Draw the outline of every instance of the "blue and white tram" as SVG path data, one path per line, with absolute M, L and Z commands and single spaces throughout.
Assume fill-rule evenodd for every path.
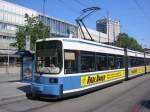
M 127 72 L 125 72 L 125 60 L 124 55 L 125 53 L 123 48 L 116 47 L 99 43 L 86 40 L 69 38 L 48 38 L 46 39 L 42 39 L 37 41 L 36 46 L 36 69 L 33 77 L 33 81 L 31 85 L 31 91 L 34 95 L 38 95 L 51 98 L 62 98 L 69 95 L 79 94 L 83 94 L 88 91 L 96 89 L 112 83 L 120 82 L 124 80 Z M 129 74 L 127 74 L 129 78 L 137 75 L 145 73 L 146 68 L 144 63 L 144 53 L 140 53 L 135 51 L 128 50 L 127 52 L 129 61 L 128 62 L 129 68 L 127 69 Z M 146 67 L 150 70 L 150 67 Z M 148 59 L 150 56 L 147 56 Z M 150 61 L 149 59 L 146 61 Z

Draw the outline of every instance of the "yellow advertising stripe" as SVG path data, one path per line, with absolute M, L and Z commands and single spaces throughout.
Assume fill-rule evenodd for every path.
M 81 82 L 80 81 L 81 86 L 87 86 L 93 84 L 101 83 L 102 82 L 111 80 L 124 77 L 125 75 L 125 71 L 116 71 L 118 72 L 113 72 L 102 74 L 98 74 L 86 76 L 82 76 L 80 80 Z
M 146 70 L 149 71 L 150 71 L 150 66 L 146 66 Z
M 145 70 L 145 68 L 134 68 L 129 70 L 129 74 L 132 75 L 143 73 Z

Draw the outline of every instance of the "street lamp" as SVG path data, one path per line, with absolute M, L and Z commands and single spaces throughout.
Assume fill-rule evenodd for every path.
M 47 1 L 43 0 L 43 19 L 44 23 L 43 21 L 44 25 L 46 25 L 45 18 L 46 20 L 45 15 L 45 2 Z M 43 40 L 45 37 L 45 27 L 43 27 Z
M 14 44 L 9 42 L 8 41 L 7 52 L 7 68 L 6 66 L 7 70 L 6 72 L 9 73 L 9 69 L 10 63 L 9 65 L 10 61 L 10 48 L 11 44 Z
M 10 45 L 9 47 L 10 43 L 8 43 L 7 50 L 7 65 L 6 69 L 7 67 L 6 72 L 9 73 L 9 60 L 10 56 L 9 52 L 10 48 L 9 49 Z
M 100 34 L 100 30 L 99 33 L 99 44 L 100 42 L 100 37 L 101 39 Z

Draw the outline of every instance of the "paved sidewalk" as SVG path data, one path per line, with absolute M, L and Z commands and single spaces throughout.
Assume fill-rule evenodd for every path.
M 21 96 L 25 96 L 25 92 L 28 91 L 29 91 L 29 85 L 31 84 L 27 83 L 20 82 L 20 75 L 18 74 L 0 74 L 0 100 L 7 99 L 13 97 Z
M 16 74 L 20 74 L 20 72 L 21 68 L 16 66 L 9 66 L 9 68 L 6 66 L 0 66 L 0 75 L 3 74 L 10 74 L 11 75 Z
M 0 74 L 0 85 L 2 83 L 11 82 L 15 82 L 20 81 L 20 75 L 18 74 Z

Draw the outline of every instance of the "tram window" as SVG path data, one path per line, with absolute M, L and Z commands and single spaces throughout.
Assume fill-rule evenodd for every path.
M 136 58 L 133 58 L 133 67 L 137 67 L 138 66 L 138 62 Z
M 118 69 L 125 67 L 123 65 L 123 57 L 116 57 L 115 64 L 115 68 Z
M 108 56 L 108 69 L 110 70 L 115 69 L 115 57 L 113 56 Z
M 64 70 L 65 74 L 77 73 L 77 62 L 75 54 L 75 52 L 71 51 L 65 51 L 65 60 L 64 61 L 65 65 L 63 66 L 65 66 Z
M 129 57 L 128 60 L 128 67 L 132 67 L 132 58 Z
M 95 71 L 95 63 L 94 59 L 95 59 L 94 55 L 83 55 L 85 56 L 81 56 L 81 72 L 90 72 Z
M 106 62 L 107 58 L 107 57 L 103 55 L 99 56 L 101 55 L 97 55 L 96 60 L 96 67 L 98 71 L 105 70 L 107 69 L 107 60 Z
M 148 59 L 148 65 L 150 65 L 150 59 Z
M 141 65 L 144 66 L 145 65 L 144 62 L 144 58 L 142 58 Z
M 60 73 L 62 66 L 62 55 L 61 51 L 62 53 L 61 49 L 62 43 L 59 41 L 46 41 L 42 42 L 38 42 L 37 44 L 36 51 L 36 72 L 40 73 L 49 74 L 56 74 Z
M 142 58 L 142 66 L 144 66 L 145 65 L 144 60 L 144 58 Z
M 130 67 L 134 67 L 135 63 L 134 58 L 130 57 L 129 56 L 128 66 Z
M 143 66 L 144 65 L 144 61 L 143 58 L 137 58 L 137 66 Z
M 150 65 L 150 59 L 146 59 L 146 64 L 149 65 Z
M 146 65 L 149 65 L 149 59 L 146 59 Z
M 143 58 L 136 58 L 136 65 L 134 66 L 143 66 L 144 65 L 144 61 Z
M 144 66 L 144 58 L 142 58 L 130 57 L 129 60 L 129 67 L 133 67 Z
M 131 65 L 130 58 L 128 58 L 128 66 L 130 69 Z
M 135 67 L 141 66 L 140 65 L 140 60 L 137 58 L 135 58 Z

